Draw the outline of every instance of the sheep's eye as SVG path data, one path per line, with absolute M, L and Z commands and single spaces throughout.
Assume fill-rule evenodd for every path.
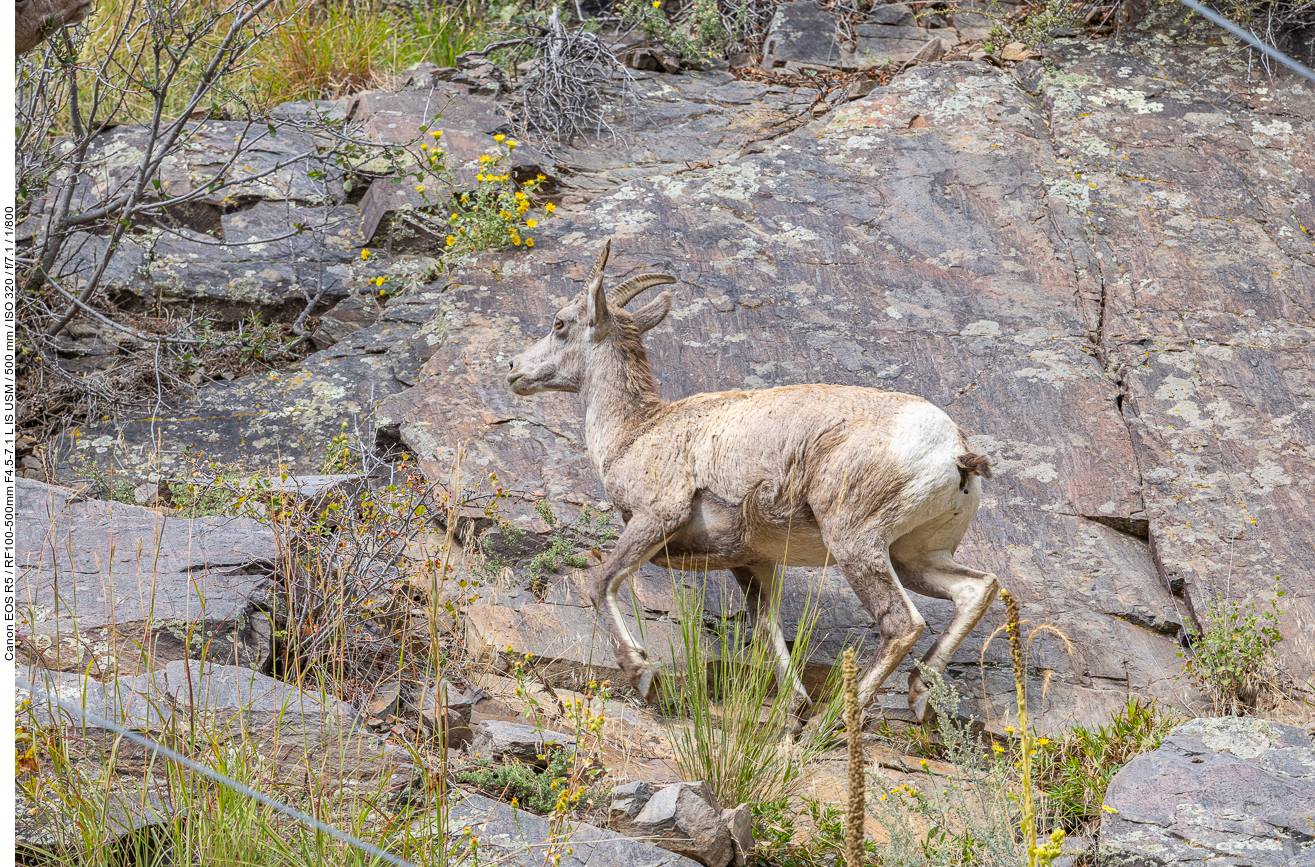
M 554 328 L 556 331 L 560 331 L 564 329 L 564 322 L 558 318 L 554 323 Z

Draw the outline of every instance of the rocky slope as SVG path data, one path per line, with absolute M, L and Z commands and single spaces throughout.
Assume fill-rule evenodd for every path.
M 856 384 L 921 394 L 950 412 L 997 468 L 960 559 L 993 572 L 1018 595 L 1029 623 L 1055 626 L 1032 643 L 1033 711 L 1045 728 L 1099 721 L 1133 694 L 1188 707 L 1194 699 L 1179 678 L 1179 629 L 1218 593 L 1234 599 L 1265 596 L 1280 575 L 1285 595 L 1283 660 L 1299 689 L 1315 672 L 1315 599 L 1311 571 L 1315 305 L 1314 91 L 1291 77 L 1258 75 L 1243 53 L 1202 24 L 1154 20 L 1109 41 L 1062 41 L 1046 59 L 1000 68 L 981 61 L 918 64 L 870 94 L 779 135 L 808 103 L 795 91 L 736 81 L 724 73 L 643 76 L 641 109 L 624 118 L 625 142 L 572 151 L 553 179 L 577 204 L 540 228 L 534 249 L 489 252 L 376 308 L 343 309 L 342 338 L 295 368 L 263 379 L 203 385 L 193 401 L 150 419 L 126 419 L 71 433 L 57 447 L 64 474 L 92 458 L 171 468 L 188 445 L 227 460 L 312 466 L 344 421 L 377 426 L 440 477 L 464 444 L 469 480 L 495 470 L 503 486 L 544 498 L 562 515 L 603 497 L 583 449 L 578 404 L 571 396 L 513 397 L 502 383 L 507 358 L 547 329 L 552 313 L 576 293 L 600 245 L 611 238 L 615 279 L 647 268 L 678 276 L 674 313 L 646 338 L 665 395 L 815 381 Z M 593 632 L 586 591 L 567 576 L 546 601 L 489 587 L 466 638 L 478 648 L 518 647 L 563 663 L 562 671 L 608 670 L 612 652 Z M 986 643 L 1003 618 L 994 610 L 953 659 L 949 673 L 992 729 L 1009 725 L 1012 683 L 1003 642 Z M 822 588 L 821 664 L 847 640 L 875 641 L 870 620 L 838 576 L 798 570 L 786 609 L 796 612 L 809 588 Z M 654 571 L 636 583 L 643 613 L 657 625 L 671 609 L 670 577 Z M 917 599 L 934 631 L 949 620 L 945 604 Z M 901 677 L 890 683 L 889 714 L 902 713 Z M 418 251 L 403 264 L 421 274 L 431 262 Z M 495 131 L 484 114 L 472 134 Z

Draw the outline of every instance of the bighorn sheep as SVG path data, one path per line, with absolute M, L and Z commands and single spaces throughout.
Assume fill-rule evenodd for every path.
M 919 397 L 859 387 L 807 385 L 701 394 L 671 402 L 661 400 L 640 335 L 663 321 L 673 304 L 667 290 L 631 315 L 622 308 L 645 288 L 677 281 L 666 274 L 633 277 L 606 295 L 602 283 L 610 242 L 596 261 L 582 294 L 557 313 L 551 332 L 510 362 L 509 387 L 520 396 L 548 390 L 579 393 L 583 403 L 586 447 L 609 499 L 619 508 L 626 525 L 603 568 L 595 603 L 624 673 L 647 700 L 654 699 L 654 669 L 623 621 L 617 598 L 620 584 L 646 561 L 678 569 L 729 569 L 743 588 L 751 615 L 774 645 L 781 691 L 792 689 L 801 719 L 813 705 L 790 664 L 786 641 L 768 603 L 785 566 L 837 566 L 879 626 L 882 639 L 874 662 L 860 684 L 860 696 L 865 706 L 918 640 L 926 625 L 904 589 L 954 602 L 954 619 L 922 658 L 926 667 L 939 672 L 992 603 L 998 587 L 996 576 L 956 564 L 952 556 L 980 502 L 981 477 L 991 477 L 987 459 L 968 453 L 964 434 L 946 413 Z M 916 670 L 909 677 L 909 704 L 918 720 L 928 719 L 927 688 Z

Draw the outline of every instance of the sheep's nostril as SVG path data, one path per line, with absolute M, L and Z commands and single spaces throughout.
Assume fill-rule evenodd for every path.
M 509 360 L 509 370 L 514 370 L 515 366 L 515 362 L 513 358 L 512 360 Z

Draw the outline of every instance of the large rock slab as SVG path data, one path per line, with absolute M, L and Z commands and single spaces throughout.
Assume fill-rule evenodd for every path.
M 1234 601 L 1268 597 L 1278 575 L 1283 587 L 1280 656 L 1300 690 L 1315 673 L 1315 586 L 1308 580 L 1315 516 L 1307 506 L 1315 494 L 1315 418 L 1310 397 L 1315 387 L 1315 246 L 1314 158 L 1308 144 L 1315 135 L 1315 91 L 1309 83 L 1285 74 L 1258 85 L 1213 25 L 1152 19 L 1142 27 L 1168 36 L 1058 47 L 1061 70 L 1027 79 L 1041 98 L 1062 159 L 1044 173 L 1048 190 L 1082 226 L 1083 245 L 1072 263 L 1099 291 L 1084 303 L 1097 330 L 1097 348 L 1128 424 L 1158 574 L 1189 616 L 1200 618 L 1216 594 Z
M 768 66 L 783 66 L 789 62 L 823 65 L 839 65 L 841 54 L 838 22 L 815 0 L 801 0 L 778 6 L 770 24 L 763 48 L 764 64 Z
M 1169 867 L 1207 862 L 1228 867 L 1288 867 L 1315 862 L 1315 753 L 1309 735 L 1295 727 L 1257 719 L 1228 717 L 1190 720 L 1176 728 L 1157 751 L 1137 756 L 1113 778 L 1105 796 L 1100 841 L 1102 863 L 1113 865 L 1158 865 Z
M 272 651 L 272 624 L 262 607 L 263 588 L 278 556 L 273 532 L 251 520 L 231 518 L 170 519 L 143 507 L 101 500 L 76 501 L 71 490 L 20 478 L 16 483 L 15 547 L 20 650 L 33 662 L 55 669 L 93 673 L 100 677 L 156 670 L 175 660 L 200 658 L 262 668 Z

